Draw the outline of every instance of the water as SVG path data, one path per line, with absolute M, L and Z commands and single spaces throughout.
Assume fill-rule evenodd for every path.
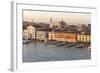
M 39 42 L 30 42 L 32 43 L 24 44 L 23 45 L 23 62 L 33 62 L 48 61 L 56 61 L 71 60 L 80 60 L 87 59 L 91 59 L 91 55 L 89 51 L 88 53 L 88 49 L 84 48 L 81 49 L 77 48 L 69 48 L 61 47 L 57 47 L 54 45 L 46 44 Z

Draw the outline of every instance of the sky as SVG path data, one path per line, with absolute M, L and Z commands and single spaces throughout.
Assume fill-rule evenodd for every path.
M 85 24 L 91 24 L 91 14 L 87 13 L 78 13 L 64 12 L 58 12 L 44 11 L 36 11 L 28 10 L 24 10 L 23 13 L 23 21 L 26 21 L 33 22 L 31 21 L 36 22 L 41 22 L 50 23 L 50 19 L 51 17 L 53 21 L 61 21 L 63 18 L 63 22 L 64 21 L 68 23 L 72 23 Z

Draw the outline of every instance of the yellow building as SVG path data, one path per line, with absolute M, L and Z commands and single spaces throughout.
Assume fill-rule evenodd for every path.
M 50 32 L 48 33 L 49 37 L 48 35 L 48 40 L 54 40 L 55 38 L 55 33 L 54 32 Z
M 51 40 L 62 41 L 72 42 L 76 42 L 76 33 L 66 32 L 49 32 L 49 38 L 47 39 Z
M 82 42 L 90 42 L 91 40 L 91 36 L 88 34 L 77 34 L 77 41 Z

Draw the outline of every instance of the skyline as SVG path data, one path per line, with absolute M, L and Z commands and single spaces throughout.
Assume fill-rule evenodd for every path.
M 50 19 L 51 17 L 53 21 L 61 21 L 62 19 L 66 22 L 68 23 L 72 23 L 85 24 L 91 24 L 91 14 L 79 13 L 71 13 L 65 12 L 67 13 L 63 12 L 57 12 L 43 11 L 32 11 L 27 10 L 23 11 L 23 21 L 26 21 L 33 22 L 31 21 L 36 22 L 41 22 L 50 23 Z

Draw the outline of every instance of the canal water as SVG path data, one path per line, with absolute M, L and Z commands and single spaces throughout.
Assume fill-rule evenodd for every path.
M 23 44 L 23 54 L 22 52 L 23 58 L 23 62 L 34 62 L 49 61 L 62 61 L 67 60 L 65 61 L 70 60 L 80 60 L 91 59 L 91 55 L 89 51 L 88 53 L 88 49 L 84 48 L 78 49 L 80 48 L 72 48 L 60 47 L 56 47 L 56 45 L 52 45 L 39 42 L 30 42 L 32 43 Z

